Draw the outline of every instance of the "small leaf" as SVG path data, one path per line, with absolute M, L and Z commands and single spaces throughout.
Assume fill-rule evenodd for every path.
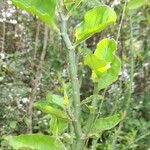
M 53 94 L 50 92 L 49 91 L 46 97 L 47 102 L 48 101 L 56 104 L 63 108 L 64 104 L 64 100 L 62 96 L 54 94 Z
M 109 130 L 113 128 L 122 120 L 122 116 L 119 114 L 118 114 L 104 118 L 100 118 L 95 121 L 92 128 L 92 132 L 96 132 L 94 133 L 98 132 L 101 132 L 107 130 Z
M 101 6 L 96 7 L 86 13 L 84 17 L 84 21 L 77 26 L 75 33 L 76 38 L 76 42 L 75 45 L 77 45 L 81 42 L 87 39 L 96 33 L 100 32 L 110 25 L 110 24 L 115 23 L 116 19 L 116 15 L 115 11 L 114 11 L 109 7 L 105 5 L 101 5 Z
M 107 62 L 103 59 L 99 57 L 98 57 L 94 54 L 91 52 L 92 53 L 88 53 L 84 59 L 84 63 L 90 67 L 95 73 L 101 72 L 101 73 L 106 71 L 107 69 Z
M 64 3 L 68 11 L 72 11 L 79 6 L 82 1 L 83 0 L 64 0 Z
M 98 82 L 98 84 L 99 90 L 103 89 L 107 87 L 117 80 L 118 78 L 118 76 L 121 70 L 121 64 L 120 59 L 116 56 L 114 56 L 114 59 L 111 64 L 111 68 L 106 71 L 108 72 L 103 73 L 100 77 L 96 77 L 98 76 L 93 72 L 92 77 L 94 81 L 94 82 Z
M 11 136 L 4 138 L 10 143 L 8 144 L 14 148 L 14 149 L 25 148 L 29 148 L 37 150 L 62 150 L 64 149 L 62 144 L 59 140 L 54 137 L 49 136 L 40 134 L 30 134 L 28 135 L 23 135 L 15 136 Z
M 94 82 L 98 82 L 99 90 L 103 89 L 107 87 L 111 84 L 118 79 L 118 76 L 121 71 L 121 63 L 119 58 L 115 55 L 116 47 L 116 42 L 112 39 L 106 39 L 108 38 L 104 39 L 98 44 L 96 51 L 95 49 L 95 55 L 100 57 L 104 59 L 104 60 L 110 64 L 110 67 L 104 72 L 100 74 L 101 73 L 97 74 L 95 74 L 97 73 L 93 71 L 92 76 L 92 78 Z
M 34 102 L 34 106 L 43 112 L 46 113 L 50 114 L 59 118 L 65 119 L 68 120 L 68 116 L 67 115 L 64 111 L 64 101 L 63 97 L 62 97 L 58 95 L 53 94 L 49 92 L 46 97 L 46 100 L 39 101 L 35 103 Z
M 117 48 L 116 43 L 114 39 L 108 39 L 106 38 L 104 39 L 100 42 L 98 44 L 94 54 L 98 57 L 100 57 L 104 59 L 105 61 L 109 62 L 113 59 L 114 55 L 114 51 L 115 52 Z
M 85 64 L 89 66 L 92 70 L 92 78 L 94 82 L 98 82 L 98 84 L 99 90 L 103 89 L 107 87 L 115 81 L 116 81 L 121 70 L 121 63 L 119 59 L 115 54 L 116 48 L 116 42 L 112 39 L 108 39 L 106 38 L 99 42 L 95 51 L 94 54 L 87 54 L 87 55 L 84 60 Z
M 56 29 L 55 20 L 55 10 L 57 2 L 56 0 L 45 0 L 47 1 L 43 0 L 12 0 L 13 3 L 18 7 L 22 9 L 28 11 L 26 12 L 32 13 L 37 16 L 44 22 L 49 26 L 51 26 Z
M 68 116 L 67 115 L 63 110 L 62 108 L 61 108 L 57 105 L 53 103 L 49 103 L 48 101 L 41 101 L 34 103 L 34 106 L 40 110 L 45 113 L 51 114 L 53 117 L 53 115 L 59 118 L 66 119 L 68 120 Z
M 68 122 L 64 120 L 54 117 L 52 117 L 50 121 L 50 131 L 54 134 L 52 135 L 56 135 L 56 136 L 61 134 L 66 130 L 68 126 Z
M 130 10 L 137 9 L 144 5 L 146 2 L 145 0 L 130 0 L 128 4 L 128 9 Z

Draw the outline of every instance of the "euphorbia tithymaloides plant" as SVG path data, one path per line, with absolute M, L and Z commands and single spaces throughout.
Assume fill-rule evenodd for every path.
M 100 118 L 97 112 L 99 111 L 99 91 L 106 88 L 115 81 L 116 81 L 121 70 L 121 64 L 119 58 L 115 54 L 116 49 L 117 49 L 115 40 L 106 38 L 99 42 L 94 53 L 88 50 L 85 54 L 83 62 L 86 65 L 91 69 L 92 73 L 91 77 L 93 81 L 94 86 L 93 93 L 90 97 L 92 101 L 89 105 L 85 104 L 89 110 L 88 115 L 84 115 L 82 109 L 81 104 L 80 95 L 80 88 L 78 76 L 76 53 L 76 46 L 83 42 L 87 39 L 94 35 L 95 33 L 99 33 L 112 24 L 116 23 L 116 13 L 109 7 L 105 5 L 100 5 L 86 12 L 84 15 L 83 21 L 75 27 L 75 33 L 74 35 L 76 39 L 75 43 L 72 43 L 69 37 L 68 33 L 67 22 L 72 10 L 79 6 L 83 2 L 79 0 L 72 1 L 74 0 L 25 0 L 12 0 L 13 4 L 20 8 L 25 10 L 37 16 L 47 25 L 52 29 L 60 33 L 65 44 L 67 49 L 68 57 L 68 67 L 70 71 L 70 79 L 72 91 L 71 97 L 67 96 L 67 91 L 64 85 L 64 97 L 63 97 L 50 93 L 47 95 L 45 100 L 41 101 L 35 103 L 35 107 L 41 110 L 46 113 L 50 114 L 51 118 L 50 125 L 50 129 L 52 136 L 45 135 L 39 134 L 31 134 L 15 136 L 10 136 L 6 138 L 11 146 L 15 149 L 23 147 L 27 147 L 32 149 L 43 150 L 61 150 L 65 149 L 82 150 L 87 148 L 86 142 L 89 138 L 93 139 L 98 136 L 99 138 L 103 131 L 112 129 L 114 127 L 121 121 L 122 117 L 118 114 L 110 116 L 104 118 Z M 56 26 L 56 20 L 59 20 L 60 25 Z

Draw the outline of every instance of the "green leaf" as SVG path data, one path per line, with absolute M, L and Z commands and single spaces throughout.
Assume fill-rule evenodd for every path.
M 64 3 L 68 11 L 71 11 L 79 6 L 82 1 L 83 0 L 64 0 Z
M 77 45 L 81 42 L 85 40 L 90 37 L 96 33 L 100 32 L 110 25 L 110 24 L 115 23 L 116 19 L 116 15 L 115 11 L 114 11 L 109 7 L 105 5 L 101 5 L 101 6 L 96 7 L 91 10 L 87 12 L 86 13 L 84 17 L 84 21 L 77 26 L 75 33 L 76 38 L 76 42 L 75 45 Z
M 13 3 L 18 7 L 24 10 L 37 16 L 44 22 L 49 26 L 51 26 L 56 29 L 55 20 L 55 12 L 57 1 L 55 0 L 12 0 Z
M 53 134 L 57 136 L 58 135 L 62 134 L 67 128 L 68 126 L 68 122 L 64 120 L 54 117 L 52 117 L 50 121 L 50 130 Z
M 59 140 L 54 137 L 49 136 L 40 134 L 28 134 L 30 135 L 26 135 L 12 136 L 6 137 L 6 140 L 10 143 L 8 144 L 14 148 L 14 149 L 25 148 L 30 148 L 36 150 L 62 150 L 64 149 L 62 144 Z
M 92 132 L 99 132 L 99 133 L 103 131 L 112 129 L 113 128 L 122 120 L 122 116 L 119 114 L 118 114 L 104 118 L 100 118 L 95 121 L 92 128 Z
M 54 103 L 63 108 L 64 106 L 64 98 L 63 97 L 59 95 L 53 94 L 50 92 L 49 91 L 46 97 L 46 100 L 50 102 Z
M 133 10 L 133 9 L 137 9 L 144 5 L 146 2 L 145 0 L 130 0 L 128 4 L 128 9 Z
M 114 56 L 114 58 L 112 62 L 111 63 L 111 68 L 106 71 L 108 72 L 103 73 L 99 78 L 93 71 L 92 77 L 95 82 L 99 82 L 98 83 L 99 90 L 103 89 L 107 87 L 117 80 L 118 78 L 118 76 L 121 71 L 121 64 L 120 59 L 116 56 Z
M 64 112 L 63 107 L 63 103 L 64 99 L 61 96 L 52 94 L 50 93 L 49 92 L 46 98 L 46 100 L 39 101 L 35 103 L 34 102 L 34 106 L 43 112 L 46 113 L 50 114 L 59 118 L 61 118 L 67 120 L 68 120 L 68 117 L 66 113 Z
M 49 101 L 40 101 L 38 102 L 37 102 L 33 105 L 40 110 L 45 113 L 52 114 L 50 115 L 55 116 L 59 118 L 66 119 L 68 120 L 68 116 L 67 115 L 61 108 L 57 107 L 58 106 L 52 103 L 47 102 Z
M 116 47 L 117 49 L 116 42 L 112 39 L 106 39 L 108 38 L 104 39 L 98 44 L 97 49 L 96 49 L 94 54 L 97 56 L 98 56 L 104 59 L 110 66 L 106 71 L 100 74 L 95 74 L 97 73 L 93 71 L 92 76 L 92 78 L 94 82 L 98 82 L 99 90 L 103 89 L 107 87 L 111 84 L 118 79 L 118 76 L 121 71 L 121 64 L 120 59 L 115 55 Z
M 94 82 L 98 82 L 99 90 L 103 89 L 107 87 L 115 81 L 116 81 L 121 70 L 121 63 L 119 59 L 115 54 L 116 48 L 116 42 L 112 39 L 108 39 L 106 38 L 99 42 L 95 51 L 94 54 L 87 54 L 84 60 L 84 63 L 89 66 L 92 70 L 92 78 Z
M 94 72 L 98 74 L 99 72 L 103 72 L 107 70 L 107 66 L 106 68 L 107 64 L 107 62 L 103 59 L 98 57 L 94 54 L 92 53 L 93 52 L 89 53 L 85 56 L 84 61 L 84 63 L 90 67 Z
M 98 44 L 94 54 L 98 57 L 100 57 L 104 59 L 105 61 L 110 62 L 113 60 L 114 56 L 114 52 L 115 52 L 117 48 L 116 43 L 114 39 L 108 39 L 106 38 L 104 39 L 100 42 Z

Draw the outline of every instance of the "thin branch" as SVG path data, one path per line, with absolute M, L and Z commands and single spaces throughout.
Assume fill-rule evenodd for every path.
M 122 14 L 121 19 L 119 26 L 118 32 L 116 40 L 117 44 L 118 44 L 120 34 L 123 22 L 125 14 L 125 11 L 127 6 L 128 0 L 125 0 L 125 4 L 124 5 Z
M 34 59 L 35 61 L 36 57 L 38 46 L 39 38 L 40 28 L 40 24 L 38 20 L 37 21 L 37 26 L 36 30 L 35 43 L 34 55 Z
M 33 104 L 36 99 L 37 95 L 37 89 L 40 81 L 41 79 L 42 73 L 41 69 L 42 71 L 42 65 L 45 57 L 48 44 L 48 32 L 49 34 L 48 29 L 48 28 L 45 24 L 44 37 L 44 41 L 43 48 L 40 59 L 39 64 L 37 67 L 37 70 L 35 76 L 35 80 L 34 78 L 32 82 L 33 84 L 31 94 L 29 99 L 30 99 L 29 105 L 29 109 L 28 111 L 30 122 L 28 128 L 28 132 L 32 133 L 32 126 L 33 110 Z
M 131 68 L 130 73 L 130 77 L 129 86 L 127 91 L 126 102 L 125 109 L 123 114 L 123 118 L 124 118 L 122 122 L 120 124 L 117 131 L 115 133 L 114 140 L 113 138 L 112 146 L 111 150 L 115 150 L 115 146 L 116 146 L 117 139 L 120 133 L 123 126 L 123 124 L 127 115 L 129 107 L 130 107 L 130 105 L 132 97 L 132 86 L 134 78 L 134 54 L 133 39 L 133 25 L 131 15 L 130 16 L 130 43 L 131 53 L 130 64 Z

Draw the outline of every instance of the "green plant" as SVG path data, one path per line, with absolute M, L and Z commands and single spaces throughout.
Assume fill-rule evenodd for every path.
M 92 9 L 85 13 L 83 21 L 76 27 L 75 32 L 75 36 L 76 40 L 73 44 L 67 29 L 68 29 L 67 24 L 68 20 L 71 15 L 71 11 L 80 5 L 81 1 L 77 1 L 73 2 L 68 0 L 63 1 L 63 0 L 58 1 L 54 0 L 36 0 L 38 1 L 30 0 L 11 0 L 15 5 L 27 11 L 36 15 L 44 22 L 53 29 L 61 34 L 63 40 L 66 46 L 68 57 L 68 66 L 70 73 L 71 91 L 71 95 L 67 90 L 64 85 L 64 96 L 61 96 L 50 93 L 47 95 L 46 100 L 41 101 L 34 103 L 35 107 L 39 109 L 45 113 L 48 113 L 51 117 L 50 125 L 50 129 L 52 136 L 49 135 L 33 134 L 22 135 L 13 137 L 6 137 L 6 139 L 13 148 L 25 148 L 23 147 L 40 150 L 43 149 L 47 150 L 52 149 L 66 149 L 81 150 L 88 147 L 87 142 L 90 139 L 94 141 L 96 137 L 100 137 L 104 131 L 109 130 L 113 128 L 122 120 L 122 114 L 117 114 L 110 116 L 104 117 L 100 117 L 99 114 L 100 108 L 99 91 L 106 88 L 110 85 L 115 81 L 116 81 L 121 70 L 121 63 L 119 59 L 115 53 L 117 46 L 115 40 L 106 38 L 99 42 L 96 49 L 94 53 L 87 50 L 83 59 L 84 64 L 88 66 L 92 72 L 92 80 L 94 84 L 93 96 L 91 94 L 91 103 L 83 105 L 87 107 L 88 111 L 86 115 L 82 111 L 83 109 L 82 102 L 80 98 L 80 85 L 78 77 L 78 65 L 76 53 L 77 51 L 77 46 L 95 34 L 100 32 L 106 28 L 110 25 L 116 22 L 116 12 L 109 7 L 105 5 L 100 5 Z M 56 13 L 57 12 L 60 24 L 57 27 L 55 19 Z M 66 9 L 68 10 L 68 14 L 66 13 Z

